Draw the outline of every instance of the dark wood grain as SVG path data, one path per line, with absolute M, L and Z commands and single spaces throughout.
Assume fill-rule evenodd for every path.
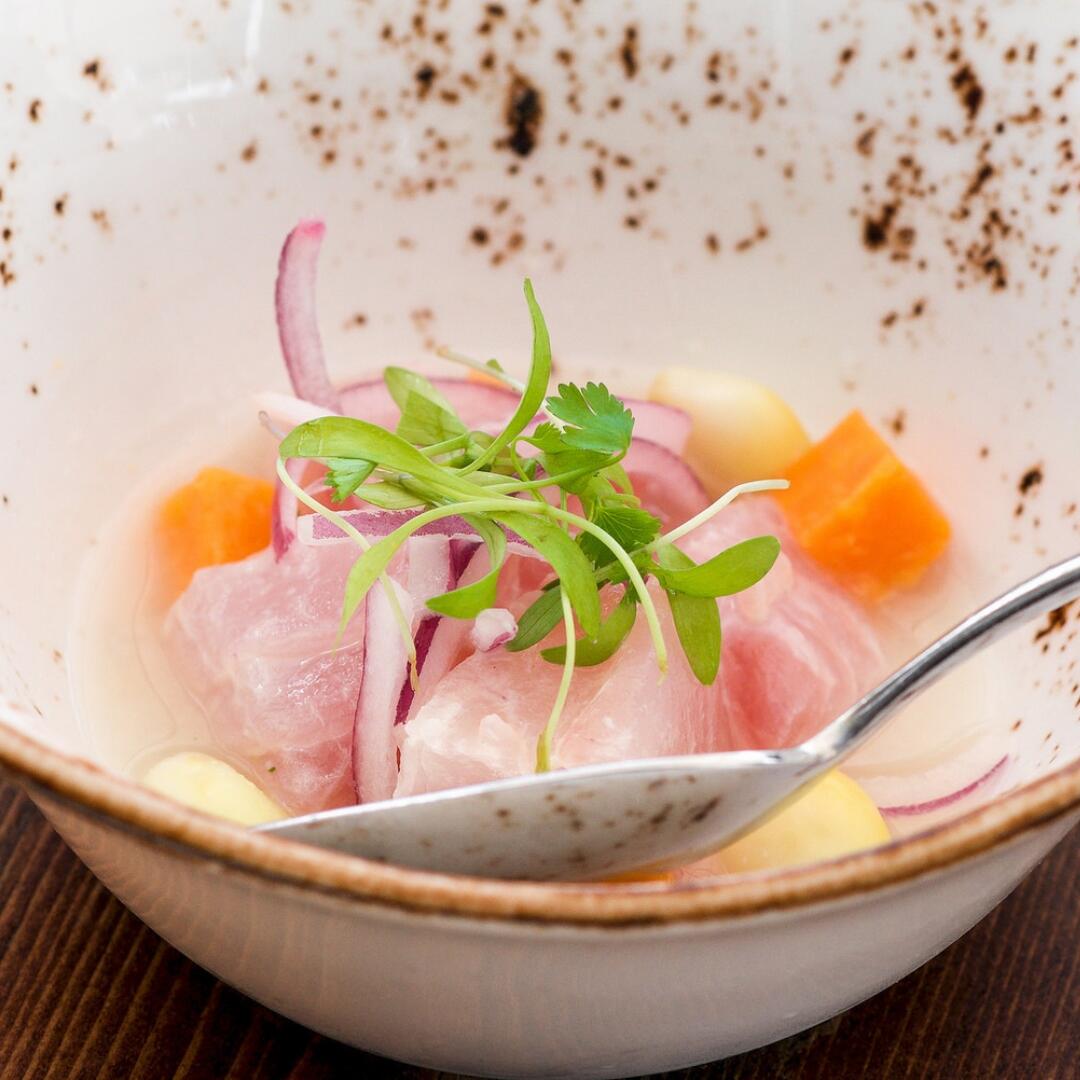
M 345 1077 L 391 1077 L 432 1080 L 440 1075 L 375 1058 L 313 1034 L 231 991 L 166 945 L 114 900 L 73 856 L 19 791 L 0 785 L 0 1079 L 5 1080 L 63 1080 L 184 1077 L 193 1080 L 315 1080 Z M 1068 1080 L 1080 1073 L 1080 835 L 1074 833 L 1000 908 L 953 947 L 896 986 L 838 1018 L 777 1045 L 724 1062 L 670 1075 L 689 1080 L 775 1080 L 779 1078 L 899 1078 Z

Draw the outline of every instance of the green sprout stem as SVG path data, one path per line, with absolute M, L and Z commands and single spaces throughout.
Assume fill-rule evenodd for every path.
M 757 492 L 773 490 L 782 490 L 789 487 L 789 481 L 781 479 L 770 479 L 743 483 L 733 487 L 698 514 L 681 525 L 660 536 L 647 546 L 647 550 L 654 551 L 663 544 L 675 542 L 706 523 L 719 512 L 741 495 Z
M 434 457 L 460 449 L 466 448 L 472 437 L 469 432 L 442 442 L 419 448 L 421 453 L 428 457 Z
M 574 630 L 572 610 L 567 596 L 564 591 L 561 596 L 564 623 L 566 628 L 566 648 L 563 669 L 557 694 L 551 711 L 537 744 L 536 772 L 548 772 L 551 767 L 551 752 L 554 734 L 567 700 L 574 670 L 576 655 L 576 641 Z
M 546 487 L 561 486 L 597 472 L 599 468 L 605 468 L 620 461 L 623 455 L 616 455 L 600 467 L 590 466 L 530 481 L 523 477 L 522 481 L 511 481 L 487 485 L 487 490 L 494 493 L 507 494 L 513 494 L 519 492 L 540 490 Z
M 442 346 L 435 350 L 436 354 L 441 358 L 481 373 L 500 382 L 508 388 L 520 393 L 525 389 L 525 383 L 521 380 L 500 369 L 497 369 L 448 347 Z

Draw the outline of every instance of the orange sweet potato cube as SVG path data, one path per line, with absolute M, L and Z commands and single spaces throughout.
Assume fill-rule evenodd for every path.
M 158 518 L 159 549 L 171 589 L 177 593 L 185 589 L 195 571 L 202 567 L 240 560 L 266 547 L 270 541 L 273 486 L 265 480 L 241 475 L 218 467 L 209 467 L 201 470 L 192 481 L 173 492 L 160 507 Z
M 776 494 L 798 543 L 821 565 L 861 599 L 878 601 L 893 591 L 914 584 L 946 547 L 951 532 L 949 522 L 916 476 L 897 457 L 860 412 L 855 410 L 788 470 L 789 489 Z

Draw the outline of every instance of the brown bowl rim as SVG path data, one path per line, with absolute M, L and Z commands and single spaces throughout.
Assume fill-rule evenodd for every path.
M 451 876 L 386 865 L 246 830 L 184 807 L 83 758 L 65 754 L 0 721 L 0 769 L 30 792 L 62 803 L 81 814 L 147 841 L 223 864 L 264 879 L 415 912 L 501 920 L 614 926 L 685 922 L 748 915 L 846 897 L 906 881 L 988 851 L 1029 830 L 1053 821 L 1080 805 L 1080 758 L 951 821 L 889 845 L 832 861 L 784 871 L 699 882 L 611 884 L 539 884 Z

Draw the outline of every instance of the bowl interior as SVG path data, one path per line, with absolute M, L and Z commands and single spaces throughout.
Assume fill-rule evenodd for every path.
M 305 213 L 329 222 L 319 289 L 324 340 L 334 376 L 347 380 L 392 361 L 431 365 L 437 342 L 522 365 L 529 346 L 521 278 L 535 280 L 563 371 L 614 377 L 626 391 L 641 391 L 658 365 L 675 362 L 741 371 L 776 387 L 818 435 L 855 405 L 881 426 L 950 512 L 957 534 L 932 601 L 898 602 L 893 613 L 927 639 L 965 608 L 1078 546 L 1075 403 L 1080 391 L 1071 318 L 1080 252 L 1068 117 L 1075 107 L 1080 12 L 1043 2 L 985 15 L 974 3 L 951 4 L 947 15 L 896 4 L 745 2 L 698 6 L 623 4 L 619 15 L 569 4 L 407 8 L 384 0 L 357 7 L 151 2 L 17 8 L 0 43 L 0 119 L 11 156 L 0 164 L 0 312 L 7 337 L 0 400 L 8 450 L 1 478 L 0 695 L 32 709 L 23 726 L 43 741 L 122 767 L 146 733 L 146 713 L 120 706 L 107 725 L 80 725 L 67 688 L 68 625 L 79 567 L 87 550 L 110 543 L 109 515 L 145 474 L 204 431 L 207 448 L 252 419 L 243 402 L 254 389 L 285 388 L 270 306 L 276 257 L 284 232 Z M 944 686 L 930 708 L 955 710 L 1000 736 L 1013 764 L 1009 784 L 1025 783 L 1080 754 L 1076 616 L 1068 612 L 1017 635 Z

